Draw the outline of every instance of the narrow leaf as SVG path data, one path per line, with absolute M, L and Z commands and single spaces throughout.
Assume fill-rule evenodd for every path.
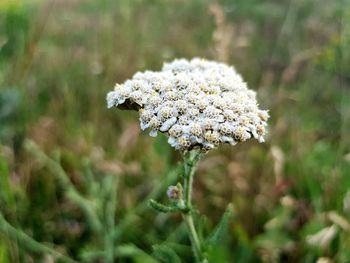
M 164 205 L 152 199 L 150 199 L 148 203 L 149 206 L 158 212 L 166 213 L 171 212 L 178 212 L 187 211 L 187 209 L 182 207 L 180 207 L 175 204 L 174 204 L 170 206 Z
M 163 263 L 181 263 L 181 259 L 171 247 L 164 245 L 154 245 L 153 248 L 153 256 L 158 260 Z
M 222 240 L 227 232 L 228 228 L 229 221 L 231 217 L 233 214 L 233 205 L 231 204 L 229 204 L 220 221 L 213 231 L 209 237 L 206 241 L 206 245 L 210 246 L 214 245 L 218 245 Z
M 134 260 L 131 262 L 140 263 L 159 263 L 154 258 L 149 255 L 144 251 L 136 246 L 132 244 L 125 244 L 117 247 L 117 251 L 116 252 L 119 257 L 124 258 L 129 258 Z

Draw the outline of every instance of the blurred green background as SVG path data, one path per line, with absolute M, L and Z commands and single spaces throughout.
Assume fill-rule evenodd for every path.
M 73 188 L 95 206 L 100 216 L 115 226 L 114 262 L 171 262 L 171 254 L 176 252 L 183 262 L 193 262 L 185 228 L 179 215 L 157 214 L 148 208 L 145 201 L 150 196 L 165 200 L 165 189 L 180 174 L 175 168 L 181 157 L 167 144 L 164 135 L 154 139 L 139 130 L 137 113 L 106 109 L 105 95 L 118 82 L 123 82 L 137 71 L 160 69 L 163 62 L 182 57 L 189 58 L 197 56 L 233 64 L 248 83 L 249 87 L 257 91 L 261 108 L 270 110 L 269 135 L 265 144 L 251 142 L 233 147 L 225 146 L 206 155 L 195 177 L 194 202 L 203 215 L 203 233 L 208 233 L 219 220 L 228 203 L 233 202 L 235 212 L 223 243 L 210 253 L 211 262 L 301 262 L 312 263 L 350 262 L 350 5 L 348 0 L 266 0 L 223 0 L 219 1 L 197 0 L 31 0 L 0 0 L 0 211 L 6 220 L 38 241 L 46 244 L 80 262 L 106 262 L 100 254 L 108 243 L 108 227 L 101 236 L 96 233 L 71 192 Z M 52 256 L 39 253 L 15 239 L 7 228 L 0 229 L 0 262 L 56 262 Z M 168 244 L 173 250 L 156 255 L 154 245 Z M 72 185 L 63 183 L 62 172 L 70 179 Z M 113 216 L 103 215 L 108 210 Z

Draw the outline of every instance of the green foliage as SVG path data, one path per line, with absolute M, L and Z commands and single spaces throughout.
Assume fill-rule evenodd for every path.
M 217 245 L 215 246 L 211 246 L 208 251 L 207 253 L 209 262 L 215 262 L 220 263 L 229 262 L 230 260 L 227 249 L 226 249 L 221 245 Z
M 3 37 L 2 39 L 2 43 L 0 43 L 0 62 L 20 54 L 24 47 L 28 32 L 29 28 L 29 12 L 28 7 L 20 4 L 12 6 L 6 10 L 1 10 L 0 6 L 0 15 L 2 15 L 0 19 L 3 26 L 0 27 L 0 33 Z M 11 3 L 8 4 L 11 5 Z
M 149 206 L 158 212 L 166 213 L 171 212 L 180 212 L 185 209 L 179 206 L 175 204 L 171 205 L 164 205 L 152 199 L 150 199 L 149 202 Z
M 212 232 L 206 241 L 206 245 L 209 246 L 217 246 L 223 243 L 225 243 L 225 237 L 229 231 L 229 226 L 230 220 L 233 215 L 234 210 L 232 204 L 229 204 L 220 221 L 213 231 Z
M 0 236 L 1 237 L 0 242 L 0 262 L 6 263 L 10 263 L 10 259 L 8 245 L 6 242 L 6 239 Z
M 131 244 L 129 244 L 125 245 L 119 246 L 117 250 L 119 255 L 122 257 L 128 258 L 132 258 L 134 263 L 144 263 L 142 262 L 149 263 L 157 263 L 158 261 L 140 249 Z
M 163 263 L 179 263 L 183 262 L 181 260 L 174 250 L 170 247 L 166 245 L 162 244 L 163 245 L 154 245 L 153 248 L 153 256 Z
M 19 127 L 23 121 L 23 116 L 20 116 L 19 112 L 23 95 L 19 89 L 14 88 L 8 89 L 0 90 L 0 124 L 1 122 L 0 131 L 0 141 L 7 139 L 14 134 L 19 131 Z
M 230 237 L 229 233 L 231 232 L 229 227 L 231 222 L 234 215 L 234 206 L 231 204 L 229 204 L 216 227 L 214 228 L 204 243 L 209 262 L 215 262 L 222 263 L 230 261 L 229 252 L 227 248 L 224 244 L 228 243 Z M 242 247 L 238 249 L 237 255 L 234 259 L 238 262 L 246 262 L 247 258 L 249 260 L 251 252 L 244 247 L 244 242 L 241 242 Z
M 1 173 L 0 180 L 0 187 L 2 191 L 0 193 L 0 200 L 4 202 L 6 204 L 5 205 L 9 206 L 13 205 L 13 198 L 10 186 L 9 177 L 9 170 L 6 161 L 2 155 L 0 155 L 0 175 Z M 1 206 L 3 207 L 4 205 L 2 204 Z

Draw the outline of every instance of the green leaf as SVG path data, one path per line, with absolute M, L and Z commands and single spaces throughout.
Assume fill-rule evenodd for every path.
M 177 204 L 171 204 L 170 206 L 164 205 L 152 199 L 150 199 L 148 203 L 149 206 L 158 212 L 166 213 L 171 212 L 189 212 L 187 211 L 189 210 L 184 207 L 177 206 Z
M 118 245 L 115 249 L 116 258 L 119 259 L 132 259 L 132 261 L 130 262 L 139 263 L 159 263 L 158 261 L 144 251 L 133 244 L 121 244 L 123 245 Z M 89 246 L 85 247 L 81 250 L 80 255 L 81 262 L 100 262 L 105 256 L 105 251 L 101 250 L 97 250 L 93 247 Z M 119 262 L 119 260 L 116 261 Z
M 131 258 L 135 261 L 132 262 L 139 263 L 157 263 L 158 261 L 156 260 L 141 249 L 136 246 L 132 244 L 124 244 L 126 245 L 122 245 L 118 246 L 117 251 L 117 255 L 122 258 Z
M 14 202 L 13 193 L 12 193 L 10 184 L 9 179 L 9 171 L 7 163 L 4 157 L 0 154 L 0 199 L 3 201 L 5 201 L 7 206 L 10 206 L 14 204 Z
M 9 253 L 8 249 L 9 250 L 8 246 L 7 246 L 5 241 L 0 239 L 0 262 L 5 263 L 11 262 L 9 260 Z
M 207 253 L 208 262 L 223 263 L 225 263 L 230 262 L 228 252 L 226 248 L 222 246 L 211 246 Z
M 233 205 L 231 204 L 229 204 L 226 209 L 226 210 L 221 219 L 219 223 L 210 235 L 205 244 L 209 246 L 216 245 L 218 245 L 222 240 L 227 232 L 229 221 L 231 217 L 233 214 Z
M 161 262 L 166 263 L 180 263 L 182 262 L 180 258 L 173 249 L 163 244 L 161 245 L 154 245 L 153 248 L 153 256 Z

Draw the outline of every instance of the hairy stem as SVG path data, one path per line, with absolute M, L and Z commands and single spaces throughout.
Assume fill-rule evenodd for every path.
M 198 262 L 202 262 L 204 258 L 202 250 L 201 243 L 196 230 L 193 219 L 192 210 L 192 190 L 193 178 L 199 159 L 200 161 L 201 153 L 198 151 L 193 150 L 188 153 L 184 155 L 184 172 L 183 176 L 184 184 L 184 201 L 188 212 L 182 212 L 183 218 L 187 226 L 191 243 L 195 257 Z

